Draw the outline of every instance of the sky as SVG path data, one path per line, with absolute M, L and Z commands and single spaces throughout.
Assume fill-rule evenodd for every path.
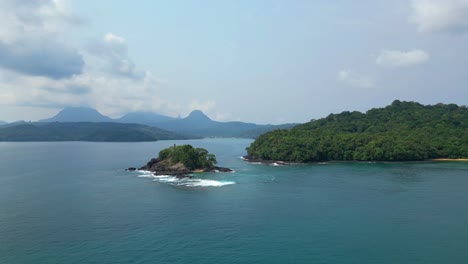
M 119 117 L 128 112 L 141 111 L 181 117 L 198 108 L 217 121 L 239 121 L 274 124 L 307 121 L 348 110 L 364 111 L 376 107 L 383 107 L 395 100 L 416 101 L 424 104 L 453 103 L 465 106 L 468 102 L 468 0 L 338 0 L 334 1 L 318 0 L 165 0 L 130 1 L 106 0 L 0 0 L 0 120 L 11 122 L 18 120 L 34 121 L 52 116 L 66 106 L 83 106 L 92 107 L 111 117 Z

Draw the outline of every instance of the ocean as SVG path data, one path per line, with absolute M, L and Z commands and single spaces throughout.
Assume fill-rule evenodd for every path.
M 325 163 L 291 166 L 275 166 L 247 163 L 240 158 L 251 141 L 244 139 L 205 139 L 198 140 L 131 143 L 51 142 L 23 143 L 0 143 L 0 264 L 101 263 L 218 263 L 425 263 L 468 263 L 468 163 L 460 162 L 374 163 Z M 175 143 L 204 147 L 217 156 L 219 166 L 232 168 L 236 172 L 196 174 L 196 179 L 179 181 L 171 177 L 153 177 L 142 171 L 128 172 L 125 168 L 142 166 L 162 149 Z

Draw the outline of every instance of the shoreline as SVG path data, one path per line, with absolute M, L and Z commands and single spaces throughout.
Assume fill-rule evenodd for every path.
M 290 165 L 302 165 L 307 164 L 320 163 L 318 162 L 309 163 L 297 162 L 289 162 L 273 160 L 265 160 L 251 157 L 247 155 L 245 156 L 241 156 L 240 158 L 244 161 L 251 163 L 259 163 L 267 165 Z
M 331 163 L 342 163 L 346 162 L 359 163 L 395 163 L 418 162 L 468 162 L 468 158 L 453 158 L 455 159 L 447 158 L 441 158 L 421 160 L 417 160 L 411 161 L 412 160 L 404 161 L 375 161 L 371 160 L 363 161 L 355 161 L 333 160 L 325 161 L 303 162 L 290 162 L 271 160 L 266 160 L 255 158 L 250 157 L 249 155 L 241 156 L 241 159 L 247 162 L 252 163 L 260 163 L 266 165 L 288 165 L 292 166 L 297 165 L 318 164 Z
M 468 162 L 468 158 L 452 158 L 454 159 L 446 158 L 438 158 L 434 159 L 430 159 L 429 161 L 444 161 L 461 162 Z

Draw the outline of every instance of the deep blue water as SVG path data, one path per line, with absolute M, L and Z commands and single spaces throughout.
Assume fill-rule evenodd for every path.
M 90 143 L 82 142 L 46 143 L 0 143 L 0 264 L 35 263 L 259 263 L 468 263 L 468 163 L 338 163 L 277 167 L 245 163 L 239 158 L 250 141 L 237 139 L 207 139 L 177 142 L 206 148 L 218 156 L 219 165 L 233 168 L 237 172 L 226 174 L 206 174 L 197 176 L 207 181 L 197 181 L 189 184 L 165 183 L 158 179 L 139 177 L 143 173 L 123 171 L 126 167 L 143 165 L 162 148 L 171 146 L 175 141 L 164 141 L 152 143 Z M 215 187 L 194 185 L 221 185 L 230 182 L 234 184 Z

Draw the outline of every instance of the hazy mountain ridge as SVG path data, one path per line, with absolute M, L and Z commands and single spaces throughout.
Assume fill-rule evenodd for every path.
M 267 132 L 279 128 L 286 128 L 285 125 L 260 125 L 253 123 L 247 123 L 238 121 L 224 122 L 215 121 L 211 119 L 200 110 L 194 110 L 186 118 L 177 118 L 166 116 L 160 114 L 148 112 L 130 112 L 119 118 L 113 119 L 100 113 L 95 109 L 84 107 L 66 107 L 56 115 L 48 119 L 41 120 L 38 122 L 107 122 L 141 124 L 166 130 L 181 134 L 189 135 L 193 135 L 197 137 L 240 137 L 255 138 L 262 132 Z
M 82 141 L 115 142 L 131 142 L 150 141 L 195 138 L 181 135 L 168 131 L 153 127 L 136 124 L 129 124 L 105 122 L 54 122 L 50 123 L 44 122 L 36 122 L 32 123 L 21 123 L 17 125 L 0 128 L 0 141 Z
M 123 123 L 135 123 L 149 125 L 153 125 L 157 123 L 164 122 L 166 122 L 176 120 L 176 118 L 166 116 L 155 113 L 149 112 L 130 112 L 119 118 L 113 120 L 116 122 Z
M 100 113 L 96 109 L 85 107 L 66 107 L 53 117 L 47 119 L 39 120 L 39 122 L 115 122 L 115 120 Z

